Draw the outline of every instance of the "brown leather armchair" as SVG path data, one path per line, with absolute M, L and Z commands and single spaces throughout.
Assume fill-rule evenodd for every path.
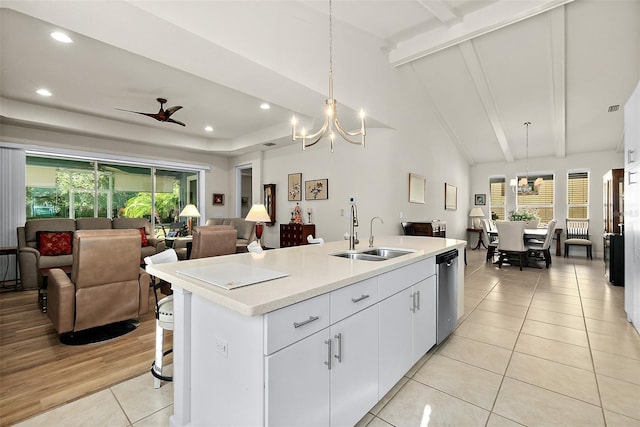
M 148 311 L 150 278 L 140 267 L 140 231 L 130 230 L 79 230 L 74 233 L 73 242 L 73 260 L 70 278 L 60 269 L 51 269 L 48 281 L 48 315 L 58 333 L 73 332 L 136 318 Z
M 223 255 L 234 254 L 236 250 L 237 231 L 230 225 L 220 225 L 216 226 L 202 226 L 194 227 L 193 232 L 193 241 L 190 259 L 193 259 Z

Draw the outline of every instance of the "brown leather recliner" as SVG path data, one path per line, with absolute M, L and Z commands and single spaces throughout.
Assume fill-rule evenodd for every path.
M 48 281 L 48 315 L 58 333 L 73 332 L 135 318 L 148 311 L 150 278 L 140 267 L 140 232 L 136 230 L 79 230 L 74 233 L 73 242 L 73 261 L 70 279 L 62 269 L 51 269 Z
M 234 254 L 236 250 L 237 231 L 232 226 L 226 225 L 219 225 L 217 226 L 202 226 L 194 227 L 193 232 L 193 241 L 190 259 L 193 259 L 223 255 Z

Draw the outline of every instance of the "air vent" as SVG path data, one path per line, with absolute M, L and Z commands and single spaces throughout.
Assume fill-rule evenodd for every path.
M 262 145 L 269 147 L 275 146 L 276 144 L 272 142 L 267 142 L 269 143 L 265 143 Z
M 610 107 L 609 105 L 608 112 L 615 112 L 619 110 L 620 106 L 621 105 L 611 105 Z

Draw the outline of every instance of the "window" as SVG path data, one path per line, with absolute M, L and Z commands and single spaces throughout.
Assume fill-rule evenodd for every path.
M 489 202 L 492 219 L 505 220 L 505 188 L 506 177 L 493 177 L 489 179 L 490 189 L 490 200 Z
M 568 219 L 584 219 L 589 218 L 588 204 L 589 200 L 589 172 L 582 171 L 580 172 L 568 172 L 567 207 Z
M 198 204 L 197 184 L 198 172 L 194 170 L 185 171 L 142 166 L 117 164 L 97 161 L 35 156 L 31 155 L 26 158 L 26 215 L 27 219 L 48 217 L 65 218 L 96 217 L 114 218 L 119 217 L 145 217 L 156 227 L 156 234 L 162 235 L 166 225 L 172 226 L 180 221 L 179 212 L 188 203 Z
M 518 209 L 526 209 L 534 212 L 539 219 L 541 224 L 546 224 L 555 217 L 554 212 L 554 192 L 555 184 L 553 175 L 531 175 L 526 177 L 528 182 L 528 188 L 538 189 L 535 191 L 517 194 L 516 203 Z M 542 184 L 533 186 L 534 184 L 538 178 L 542 178 Z M 523 177 L 525 176 L 517 176 L 518 183 Z

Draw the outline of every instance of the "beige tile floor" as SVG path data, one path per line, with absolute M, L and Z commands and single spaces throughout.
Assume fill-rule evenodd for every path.
M 455 332 L 448 340 L 425 355 L 390 392 L 358 423 L 359 427 L 428 426 L 640 426 L 640 336 L 626 321 L 623 301 L 624 289 L 610 285 L 605 280 L 602 260 L 554 258 L 551 269 L 519 269 L 506 266 L 500 270 L 484 262 L 485 251 L 469 251 L 465 277 L 465 312 Z M 167 426 L 172 410 L 172 384 L 165 384 L 160 390 L 154 390 L 151 374 L 146 374 L 25 421 L 19 426 Z

